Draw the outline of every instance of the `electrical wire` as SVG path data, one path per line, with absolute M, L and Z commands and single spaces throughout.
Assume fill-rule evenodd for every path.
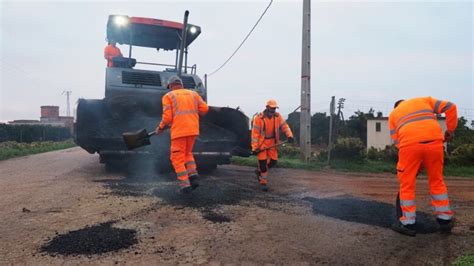
M 243 40 L 240 44 L 227 60 L 219 67 L 208 75 L 209 76 L 211 76 L 217 72 L 225 66 L 232 58 L 242 46 L 249 37 L 253 31 L 259 23 L 273 2 L 273 0 L 270 1 L 270 2 L 261 15 L 255 24 Z

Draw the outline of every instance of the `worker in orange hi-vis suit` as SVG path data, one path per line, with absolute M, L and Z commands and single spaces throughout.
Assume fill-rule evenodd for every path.
M 389 127 L 392 140 L 399 150 L 399 156 L 397 166 L 397 173 L 400 184 L 400 189 L 397 203 L 399 220 L 392 225 L 392 229 L 400 233 L 412 236 L 416 235 L 415 225 L 416 219 L 415 188 L 417 175 L 421 166 L 427 170 L 432 205 L 442 232 L 450 232 L 453 226 L 452 218 L 453 214 L 450 205 L 446 187 L 443 177 L 444 149 L 443 141 L 451 141 L 458 122 L 456 105 L 448 101 L 443 101 L 428 97 L 397 101 L 394 108 L 389 117 Z M 445 112 L 447 129 L 444 135 L 440 126 L 437 121 L 437 115 Z
M 110 40 L 104 50 L 104 57 L 107 61 L 107 67 L 113 67 L 113 57 L 121 57 L 123 56 L 119 48 L 117 47 L 116 46 L 116 42 L 112 40 Z
M 268 181 L 267 177 L 268 173 L 268 168 L 274 167 L 276 165 L 278 158 L 278 152 L 276 147 L 265 149 L 280 142 L 279 141 L 280 129 L 286 136 L 290 144 L 294 141 L 291 130 L 286 122 L 280 114 L 276 110 L 278 107 L 275 100 L 269 100 L 266 105 L 266 109 L 254 117 L 251 133 L 251 145 L 253 154 L 257 155 L 258 161 L 258 168 L 256 172 L 262 191 L 268 191 Z
M 161 121 L 156 130 L 157 135 L 161 134 L 166 128 L 170 126 L 171 140 L 170 159 L 177 176 L 181 189 L 182 193 L 188 193 L 195 189 L 198 185 L 197 179 L 198 175 L 196 168 L 196 164 L 192 152 L 196 137 L 199 135 L 199 115 L 205 115 L 208 111 L 209 107 L 197 93 L 188 89 L 184 89 L 182 81 L 178 76 L 171 76 L 168 81 L 168 87 L 171 91 L 164 95 L 162 99 L 163 112 Z

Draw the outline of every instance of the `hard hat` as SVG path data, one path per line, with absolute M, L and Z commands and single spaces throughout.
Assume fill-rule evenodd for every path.
M 179 84 L 183 85 L 181 78 L 175 75 L 174 75 L 170 77 L 169 76 L 167 83 L 167 87 L 171 84 Z
M 278 108 L 277 102 L 275 100 L 271 99 L 272 100 L 268 100 L 266 104 L 266 106 L 270 107 L 271 108 Z

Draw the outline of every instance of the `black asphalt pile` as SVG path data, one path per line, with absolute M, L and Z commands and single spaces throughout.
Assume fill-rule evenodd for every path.
M 128 248 L 137 243 L 136 230 L 115 228 L 111 227 L 114 222 L 107 222 L 100 224 L 86 227 L 82 229 L 68 232 L 68 233 L 55 236 L 54 238 L 40 248 L 40 251 L 53 255 L 93 255 L 97 254 L 99 255 L 104 253 Z
M 302 199 L 311 203 L 312 203 L 313 213 L 318 215 L 322 215 L 341 220 L 358 223 L 388 228 L 397 219 L 394 205 L 381 202 L 364 200 L 353 197 L 340 197 L 319 199 L 317 198 L 307 197 Z M 417 212 L 417 218 L 416 229 L 418 233 L 424 234 L 433 233 L 438 230 L 438 225 L 432 216 L 423 212 Z

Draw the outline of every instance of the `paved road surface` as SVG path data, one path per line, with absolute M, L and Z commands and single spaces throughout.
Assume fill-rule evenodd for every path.
M 474 251 L 474 179 L 447 178 L 448 187 L 457 218 L 457 226 L 449 236 L 436 232 L 436 224 L 430 212 L 427 180 L 422 178 L 418 182 L 418 235 L 414 238 L 400 235 L 388 229 L 394 215 L 393 201 L 397 190 L 397 182 L 394 175 L 356 174 L 279 169 L 270 174 L 271 190 L 267 193 L 259 192 L 251 167 L 223 166 L 213 173 L 203 177 L 202 184 L 190 197 L 177 194 L 173 175 L 126 178 L 120 173 L 106 173 L 95 155 L 91 155 L 78 148 L 65 150 L 13 159 L 0 162 L 0 263 L 45 264 L 76 264 L 80 263 L 105 264 L 211 264 L 216 265 L 229 263 L 246 264 L 299 264 L 303 265 L 324 264 L 396 265 L 403 264 L 448 264 L 460 255 Z

